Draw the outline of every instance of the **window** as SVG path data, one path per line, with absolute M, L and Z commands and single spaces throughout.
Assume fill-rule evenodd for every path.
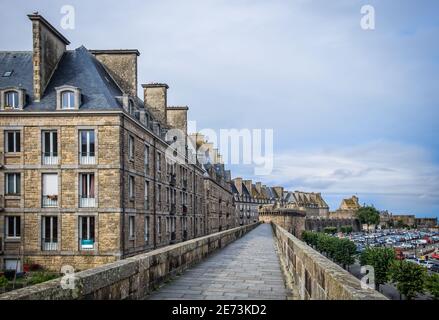
M 20 216 L 6 216 L 5 219 L 5 224 L 6 238 L 20 238 L 21 234 L 21 220 Z
M 19 259 L 5 259 L 4 262 L 4 269 L 7 270 L 13 270 L 18 272 L 22 272 L 21 264 L 21 260 Z
M 5 131 L 6 143 L 6 152 L 20 152 L 21 150 L 21 140 L 20 131 Z
M 47 173 L 42 175 L 42 185 L 43 183 L 42 190 L 43 194 L 42 195 L 42 206 L 45 207 L 57 207 L 58 205 L 58 174 L 51 173 Z
M 7 196 L 8 195 L 20 195 L 21 191 L 21 174 L 19 173 L 7 173 L 6 176 L 6 187 L 5 187 Z
M 132 100 L 130 99 L 128 102 L 128 111 L 130 115 L 133 115 L 135 110 L 134 105 Z
M 132 199 L 134 199 L 135 195 L 135 180 L 134 176 L 129 176 L 129 197 Z
M 161 154 L 159 153 L 157 153 L 157 172 L 161 172 Z
M 42 242 L 41 240 L 42 246 L 42 250 L 47 251 L 57 250 L 58 248 L 58 217 L 54 216 L 43 216 L 42 219 Z
M 149 241 L 149 217 L 145 217 L 145 226 L 144 226 L 145 228 L 144 233 L 145 239 L 145 243 L 148 243 Z
M 135 216 L 129 216 L 129 238 L 135 238 Z
M 91 216 L 83 216 L 79 217 L 79 232 L 80 240 L 79 238 L 80 248 L 82 250 L 92 250 L 94 249 L 95 239 L 95 217 Z
M 18 109 L 19 107 L 19 99 L 18 92 L 14 91 L 8 91 L 6 92 L 5 93 L 5 106 L 15 109 Z
M 5 77 L 10 77 L 12 75 L 13 71 L 14 70 L 8 70 L 10 71 L 5 71 L 2 76 Z
M 157 226 L 156 230 L 157 228 L 157 233 L 160 238 L 161 236 L 161 217 L 158 217 L 157 220 Z
M 134 159 L 134 137 L 130 135 L 129 138 L 128 143 L 129 155 L 129 159 L 132 160 Z
M 84 173 L 80 175 L 80 207 L 95 207 L 96 203 L 95 198 L 95 177 L 94 173 Z
M 63 91 L 61 94 L 61 108 L 64 109 L 70 110 L 75 108 L 75 95 L 73 91 Z
M 149 146 L 145 145 L 144 156 L 144 161 L 145 173 L 147 173 L 149 168 Z
M 81 130 L 79 131 L 80 139 L 80 160 L 81 164 L 95 164 L 95 134 L 94 130 Z
M 158 185 L 157 188 L 157 201 L 159 204 L 160 206 L 161 198 L 161 185 Z
M 148 210 L 149 208 L 149 182 L 147 181 L 145 181 L 144 199 L 145 203 L 144 206 L 145 204 L 145 209 Z
M 43 131 L 42 134 L 42 138 L 43 160 L 43 164 L 49 165 L 53 165 L 58 164 L 58 146 L 57 131 Z

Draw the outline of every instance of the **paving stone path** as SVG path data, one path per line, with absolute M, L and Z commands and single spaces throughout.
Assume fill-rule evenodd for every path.
M 161 288 L 147 298 L 157 300 L 174 300 L 191 299 L 200 300 L 219 299 L 223 300 L 254 299 L 268 300 L 273 299 L 287 299 L 287 293 L 277 253 L 270 224 L 262 224 L 250 232 L 242 238 L 235 241 L 185 272 L 179 277 Z

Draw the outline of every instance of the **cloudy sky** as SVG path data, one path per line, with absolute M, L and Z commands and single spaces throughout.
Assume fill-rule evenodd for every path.
M 422 216 L 437 216 L 439 212 L 439 80 L 439 3 L 434 0 L 380 0 L 300 0 L 266 1 L 262 0 L 108 1 L 56 1 L 0 0 L 1 50 L 29 50 L 31 46 L 31 25 L 25 14 L 38 10 L 72 42 L 70 50 L 83 45 L 90 49 L 139 48 L 139 83 L 156 81 L 169 83 L 169 100 L 170 105 L 190 105 L 190 119 L 197 121 L 198 128 L 274 129 L 274 169 L 271 175 L 255 176 L 251 166 L 231 166 L 234 176 L 241 175 L 272 184 L 283 184 L 287 189 L 322 192 L 333 210 L 337 208 L 341 198 L 357 194 L 361 201 L 397 213 L 412 213 Z M 373 5 L 376 15 L 375 30 L 364 31 L 360 25 L 362 5 Z M 61 30 L 62 5 L 72 5 L 75 9 L 75 30 Z

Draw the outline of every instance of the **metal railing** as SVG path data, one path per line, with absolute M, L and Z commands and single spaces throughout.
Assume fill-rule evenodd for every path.
M 80 164 L 88 165 L 92 165 L 96 164 L 96 160 L 95 153 L 93 152 L 80 152 L 79 154 Z
M 54 251 L 58 250 L 58 242 L 50 241 L 50 239 L 42 239 L 42 250 L 45 251 Z
M 58 196 L 56 195 L 43 195 L 42 198 L 42 207 L 58 207 Z
M 58 155 L 57 153 L 49 152 L 43 152 L 42 155 L 42 161 L 43 165 L 57 165 L 59 161 L 58 160 Z
M 86 198 L 80 197 L 80 207 L 82 208 L 95 207 L 96 205 L 96 198 Z

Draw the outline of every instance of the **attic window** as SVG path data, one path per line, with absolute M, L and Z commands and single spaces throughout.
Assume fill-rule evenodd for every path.
M 18 109 L 19 103 L 19 101 L 18 92 L 14 91 L 9 91 L 5 93 L 5 100 L 6 106 L 7 106 L 14 109 Z
M 61 103 L 62 109 L 74 109 L 75 103 L 74 98 L 74 92 L 72 91 L 64 91 L 61 93 L 61 97 L 62 105 Z
M 9 71 L 5 71 L 3 74 L 3 77 L 9 77 L 13 74 L 13 70 Z
M 73 86 L 67 85 L 55 88 L 56 92 L 57 102 L 57 110 L 79 110 L 81 103 L 81 92 L 79 88 Z

